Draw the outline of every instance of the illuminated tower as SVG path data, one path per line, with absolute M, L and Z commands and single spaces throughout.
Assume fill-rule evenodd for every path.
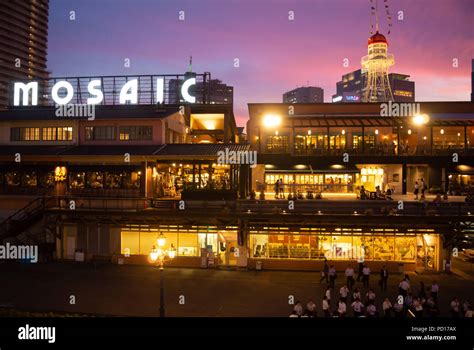
M 385 102 L 394 100 L 389 81 L 388 74 L 389 67 L 394 66 L 394 56 L 388 53 L 388 42 L 384 35 L 380 34 L 379 29 L 378 0 L 375 0 L 375 7 L 371 5 L 372 15 L 375 19 L 375 34 L 373 34 L 373 24 L 372 26 L 371 35 L 368 40 L 368 55 L 361 58 L 361 63 L 362 67 L 366 74 L 365 85 L 363 89 L 362 98 L 362 102 Z M 389 27 L 392 26 L 389 7 L 386 0 L 384 2 Z M 374 0 L 370 0 L 372 5 Z M 391 34 L 389 29 L 388 34 Z
M 381 102 L 392 101 L 394 100 L 389 81 L 388 74 L 389 67 L 394 66 L 394 58 L 393 54 L 387 54 L 388 43 L 384 35 L 380 34 L 377 27 L 377 32 L 368 39 L 368 55 L 361 58 L 361 66 L 366 70 L 366 84 L 363 93 L 363 102 Z

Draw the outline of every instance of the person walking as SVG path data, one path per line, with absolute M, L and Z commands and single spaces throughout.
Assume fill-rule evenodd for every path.
M 370 268 L 366 265 L 364 265 L 362 273 L 363 273 L 363 285 L 366 289 L 367 288 L 369 287 L 369 283 L 370 273 L 371 273 Z
M 413 302 L 413 306 L 416 319 L 417 318 L 422 318 L 423 316 L 423 306 L 422 302 L 420 298 L 415 298 Z
M 330 317 L 330 302 L 328 300 L 326 294 L 323 298 L 322 303 L 322 308 L 324 316 L 325 317 Z
M 331 288 L 334 288 L 335 284 L 336 274 L 336 270 L 334 266 L 332 264 L 329 269 L 329 284 Z
M 366 296 L 367 304 L 371 302 L 375 303 L 376 296 L 375 292 L 371 289 L 369 289 L 369 290 L 366 294 Z
M 459 301 L 456 296 L 451 302 L 450 305 L 450 312 L 452 317 L 455 318 L 459 318 L 459 309 L 460 305 Z
M 326 296 L 329 303 L 331 303 L 331 287 L 329 286 L 328 285 L 325 292 L 325 296 Z
M 375 304 L 372 302 L 370 302 L 367 307 L 366 311 L 367 315 L 367 317 L 372 318 L 376 317 L 377 315 L 377 310 Z
M 399 295 L 400 295 L 404 298 L 406 297 L 410 288 L 410 285 L 407 279 L 405 278 L 400 282 L 399 287 Z
M 382 291 L 386 291 L 387 289 L 387 285 L 388 277 L 389 273 L 384 264 L 380 272 L 380 286 Z
M 354 313 L 354 317 L 357 317 L 355 318 L 362 316 L 363 312 L 364 305 L 358 298 L 351 304 Z
M 356 287 L 354 290 L 352 297 L 352 300 L 361 299 L 361 294 L 358 288 Z
M 339 293 L 340 295 L 340 300 L 341 300 L 345 303 L 347 303 L 347 299 L 349 292 L 349 287 L 348 289 L 347 285 L 343 285 L 340 289 Z
M 274 185 L 275 197 L 275 199 L 278 199 L 279 197 L 279 181 L 278 178 Z
M 347 287 L 348 285 L 349 290 L 352 290 L 354 283 L 354 270 L 350 264 L 349 265 L 346 269 L 345 272 Z
M 390 318 L 390 316 L 392 308 L 392 304 L 389 298 L 385 298 L 383 303 L 382 306 L 383 311 L 385 319 L 386 318 Z
M 326 283 L 329 283 L 329 266 L 327 261 L 325 258 L 324 263 L 323 271 L 321 271 L 321 273 L 320 284 L 324 279 Z
M 418 200 L 419 186 L 417 181 L 415 181 L 414 190 L 415 200 Z

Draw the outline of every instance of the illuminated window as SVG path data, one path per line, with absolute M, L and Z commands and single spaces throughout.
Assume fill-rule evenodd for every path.
M 116 130 L 114 126 L 86 126 L 85 129 L 85 136 L 86 140 L 115 140 L 116 138 Z
M 20 127 L 15 127 L 10 129 L 10 140 L 13 141 L 39 141 L 40 139 L 40 128 L 30 127 L 26 127 L 18 128 Z
M 152 140 L 152 126 L 121 126 L 120 129 L 120 140 L 122 141 L 137 140 Z

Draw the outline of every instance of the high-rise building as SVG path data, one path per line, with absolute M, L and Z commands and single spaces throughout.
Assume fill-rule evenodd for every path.
M 9 94 L 11 90 L 12 82 L 17 81 L 37 80 L 41 82 L 39 88 L 39 97 L 43 95 L 47 85 L 48 72 L 47 71 L 47 46 L 48 26 L 49 0 L 23 0 L 19 1 L 0 1 L 0 108 L 6 108 L 9 104 Z
M 360 69 L 343 75 L 341 81 L 336 83 L 336 94 L 332 96 L 332 102 L 362 102 L 364 89 L 366 85 L 367 73 L 364 69 Z M 395 102 L 415 102 L 415 82 L 408 80 L 410 76 L 405 74 L 395 73 L 388 73 L 388 79 L 393 96 Z
M 287 92 L 283 94 L 283 103 L 324 103 L 324 90 L 319 87 L 309 86 L 306 87 L 300 87 Z
M 233 94 L 234 88 L 224 83 L 218 79 L 211 79 L 205 82 L 201 81 L 197 81 L 195 85 L 191 86 L 189 89 L 190 94 L 196 97 L 196 103 L 203 104 L 201 103 L 212 104 L 233 104 Z M 170 79 L 168 82 L 168 94 L 169 98 L 168 103 L 173 104 L 178 104 L 183 102 L 180 93 L 184 80 L 178 79 Z M 186 79 L 196 77 L 196 74 L 192 72 L 188 72 L 184 75 Z

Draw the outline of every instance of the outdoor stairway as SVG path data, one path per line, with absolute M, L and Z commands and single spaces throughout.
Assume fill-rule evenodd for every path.
M 34 199 L 25 206 L 10 216 L 0 223 L 0 242 L 14 237 L 22 241 L 29 241 L 32 239 L 27 230 L 42 218 L 44 209 L 54 198 L 39 197 Z

